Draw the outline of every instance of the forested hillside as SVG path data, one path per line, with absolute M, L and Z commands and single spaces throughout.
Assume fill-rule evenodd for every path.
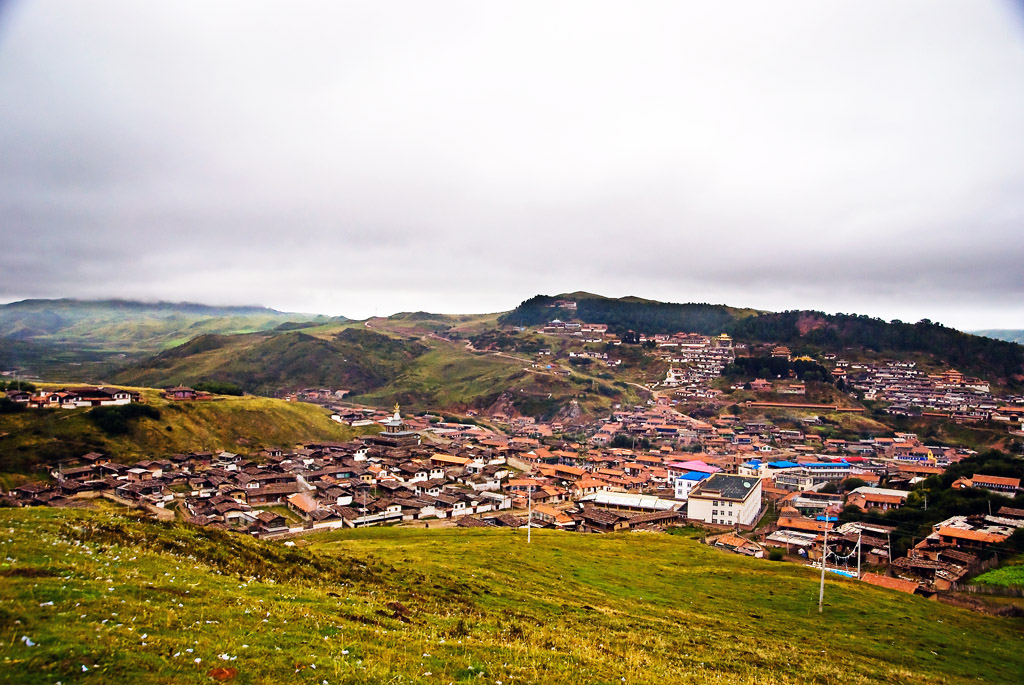
M 661 303 L 637 298 L 606 298 L 585 293 L 575 293 L 556 296 L 537 295 L 499 319 L 503 324 L 525 326 L 542 325 L 555 318 L 608 324 L 611 331 L 621 333 L 631 330 L 651 334 L 685 331 L 710 335 L 726 332 L 739 341 L 751 343 L 777 343 L 833 350 L 855 347 L 887 354 L 924 353 L 966 372 L 1009 383 L 1024 382 L 1024 347 L 1014 343 L 965 333 L 925 319 L 913 324 L 852 314 L 828 314 L 816 311 L 759 312 L 718 305 Z M 575 301 L 576 309 L 554 305 L 565 301 Z

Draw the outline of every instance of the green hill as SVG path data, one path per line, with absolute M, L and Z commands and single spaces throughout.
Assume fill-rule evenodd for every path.
M 500 404 L 502 409 L 544 418 L 552 418 L 568 410 L 574 400 L 584 414 L 591 416 L 609 413 L 613 404 L 639 402 L 636 392 L 629 386 L 615 385 L 579 372 L 565 376 L 528 368 L 528 364 L 514 357 L 469 352 L 463 345 L 434 340 L 427 343 L 431 350 L 417 358 L 386 384 L 353 397 L 354 401 L 381 406 L 389 406 L 396 402 L 414 409 L 438 408 L 458 412 L 470 409 L 485 410 Z
M 290 548 L 220 531 L 140 521 L 102 512 L 32 509 L 1 511 L 4 591 L 0 599 L 0 645 L 6 683 L 211 682 L 218 679 L 241 683 L 681 683 L 1010 683 L 1024 673 L 1024 620 L 990 617 L 844 579 L 827 580 L 825 613 L 817 612 L 817 575 L 807 568 L 728 555 L 679 536 L 636 533 L 599 536 L 535 531 L 529 547 L 522 531 L 371 529 L 317 535 L 312 545 Z
M 31 472 L 41 465 L 53 465 L 91 451 L 103 451 L 123 462 L 191 451 L 226 450 L 243 453 L 255 452 L 264 447 L 290 447 L 299 442 L 342 441 L 349 439 L 357 432 L 329 419 L 329 411 L 314 405 L 266 398 L 218 396 L 213 400 L 190 402 L 170 402 L 160 399 L 157 391 L 143 390 L 147 405 L 157 410 L 159 418 L 141 417 L 128 422 L 128 432 L 111 435 L 89 418 L 92 409 L 28 410 L 13 414 L 0 414 L 0 475 Z
M 254 393 L 272 394 L 284 388 L 324 387 L 349 390 L 354 401 L 385 407 L 398 402 L 411 409 L 482 410 L 501 400 L 514 409 L 537 415 L 553 415 L 575 398 L 582 400 L 584 411 L 607 411 L 614 402 L 635 401 L 635 392 L 577 374 L 570 377 L 526 371 L 527 363 L 517 359 L 474 352 L 461 343 L 451 342 L 421 328 L 424 316 L 372 321 L 372 330 L 363 325 L 328 326 L 284 333 L 274 332 L 227 336 L 202 336 L 126 369 L 114 376 L 117 383 L 163 387 L 180 383 L 193 384 L 206 380 L 228 382 Z M 464 325 L 473 331 L 480 321 L 459 321 L 445 316 L 446 331 L 453 325 Z
M 346 328 L 334 334 L 311 334 L 306 331 L 279 332 L 229 336 L 203 336 L 125 369 L 114 377 L 117 382 L 161 387 L 181 383 L 194 383 L 204 380 L 230 382 L 251 392 L 271 395 L 283 388 L 324 387 L 362 391 L 381 386 L 393 378 L 409 362 L 425 352 L 427 348 L 419 342 L 403 340 L 362 328 Z

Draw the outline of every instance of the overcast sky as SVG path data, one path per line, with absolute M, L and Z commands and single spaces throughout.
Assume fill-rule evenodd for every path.
M 810 308 L 916 321 L 925 317 L 963 328 L 1024 327 L 1024 19 L 1020 3 L 976 0 L 751 2 L 341 2 L 18 0 L 0 5 L 0 302 L 32 297 L 124 297 L 243 304 L 362 317 L 399 311 L 477 312 L 507 310 L 529 296 L 576 290 L 772 309 Z

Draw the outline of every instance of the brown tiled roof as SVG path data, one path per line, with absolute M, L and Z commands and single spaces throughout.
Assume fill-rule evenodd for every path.
M 918 589 L 919 583 L 898 578 L 883 576 L 872 573 L 864 573 L 861 580 L 873 585 L 912 594 Z
M 1020 479 L 1016 478 L 1011 478 L 991 476 L 976 474 L 970 479 L 976 484 L 998 485 L 1010 487 L 1019 488 L 1020 484 Z
M 463 516 L 456 519 L 456 524 L 458 527 L 477 528 L 489 528 L 494 526 L 492 524 L 477 518 L 467 516 Z
M 938 530 L 939 535 L 945 537 L 951 537 L 966 540 L 989 543 L 1000 543 L 1007 539 L 1007 535 L 988 533 L 981 531 L 971 530 L 945 526 Z

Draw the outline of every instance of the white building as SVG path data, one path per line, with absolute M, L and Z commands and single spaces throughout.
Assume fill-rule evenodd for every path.
M 762 493 L 761 480 L 757 478 L 717 473 L 703 481 L 689 493 L 687 518 L 707 523 L 723 525 L 754 525 L 761 510 Z
M 690 493 L 700 482 L 708 477 L 708 474 L 696 472 L 689 472 L 675 479 L 674 486 L 675 493 L 674 498 L 677 500 L 686 501 Z

